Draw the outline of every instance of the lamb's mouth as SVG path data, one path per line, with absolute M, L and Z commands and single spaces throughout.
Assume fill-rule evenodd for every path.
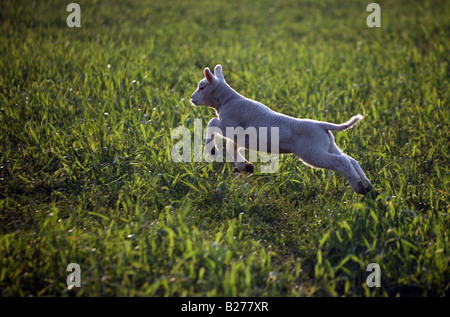
M 192 104 L 197 105 L 197 101 L 192 99 L 191 99 L 190 103 L 191 101 Z

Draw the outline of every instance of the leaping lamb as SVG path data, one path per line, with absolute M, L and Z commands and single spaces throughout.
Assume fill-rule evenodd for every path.
M 204 69 L 205 78 L 200 81 L 197 88 L 191 97 L 191 103 L 196 106 L 203 105 L 214 108 L 217 116 L 209 121 L 206 134 L 205 147 L 210 149 L 211 155 L 216 155 L 217 149 L 214 137 L 217 131 L 226 131 L 227 127 L 240 128 L 246 129 L 253 126 L 255 131 L 262 127 L 272 128 L 278 126 L 279 136 L 277 149 L 271 143 L 271 137 L 266 137 L 265 151 L 269 153 L 276 151 L 280 153 L 293 153 L 298 156 L 301 161 L 307 165 L 316 168 L 321 168 L 340 172 L 349 182 L 353 190 L 360 194 L 365 194 L 374 188 L 356 160 L 342 152 L 336 145 L 332 131 L 343 131 L 355 126 L 363 117 L 358 114 L 345 123 L 337 124 L 306 119 L 299 119 L 275 112 L 266 106 L 256 101 L 244 97 L 231 88 L 225 81 L 221 65 L 217 65 L 214 70 L 214 76 L 208 67 Z M 254 150 L 259 150 L 261 142 L 249 142 L 249 136 L 243 142 L 239 142 L 237 137 L 229 138 L 222 134 L 226 141 L 226 149 L 232 156 L 237 167 L 240 171 L 253 172 L 253 165 L 243 158 L 238 149 L 243 147 Z M 256 138 L 260 137 L 256 131 Z

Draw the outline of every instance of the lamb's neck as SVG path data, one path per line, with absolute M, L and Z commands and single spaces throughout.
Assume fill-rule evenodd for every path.
M 218 115 L 221 107 L 232 100 L 233 99 L 239 98 L 243 96 L 241 96 L 228 85 L 226 84 L 222 86 L 221 86 L 219 90 L 217 91 L 215 95 L 216 99 L 214 106 L 214 107 L 216 111 Z

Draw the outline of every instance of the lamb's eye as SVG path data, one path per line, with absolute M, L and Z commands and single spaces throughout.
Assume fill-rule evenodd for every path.
M 200 89 L 198 90 L 202 90 L 206 87 L 203 86 L 198 88 Z

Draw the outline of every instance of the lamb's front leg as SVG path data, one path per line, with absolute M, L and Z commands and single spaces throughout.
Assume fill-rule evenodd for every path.
M 209 121 L 206 131 L 205 142 L 204 148 L 205 146 L 205 151 L 210 154 L 214 157 L 218 154 L 218 150 L 214 139 L 216 133 L 223 135 L 221 122 L 218 118 L 214 118 Z
M 237 167 L 240 171 L 253 173 L 254 169 L 253 165 L 249 162 L 245 160 L 245 159 L 240 153 L 238 149 L 238 147 L 236 143 L 229 139 L 227 139 L 226 148 L 228 153 L 232 156 L 235 163 Z

